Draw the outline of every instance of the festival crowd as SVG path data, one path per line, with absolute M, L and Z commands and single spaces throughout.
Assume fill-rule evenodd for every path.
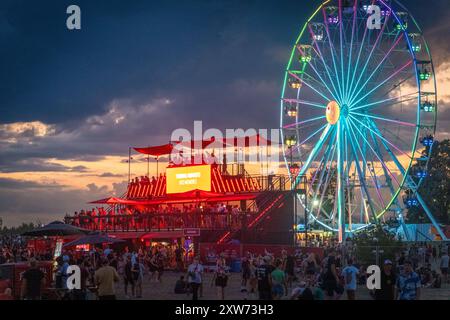
M 241 260 L 240 288 L 230 288 L 230 277 L 237 277 L 231 271 L 229 258 L 222 252 L 215 256 L 216 264 L 203 264 L 200 256 L 194 256 L 190 260 L 184 248 L 176 245 L 155 245 L 146 249 L 129 250 L 127 246 L 121 250 L 113 249 L 108 246 L 93 249 L 87 252 L 65 251 L 56 258 L 54 280 L 51 284 L 45 282 L 43 271 L 38 266 L 38 262 L 53 259 L 51 252 L 45 252 L 38 254 L 27 248 L 23 238 L 19 236 L 0 238 L 0 265 L 13 262 L 28 262 L 29 268 L 22 276 L 21 298 L 31 300 L 45 298 L 45 288 L 51 287 L 54 299 L 115 299 L 117 295 L 117 281 L 121 284 L 125 298 L 143 298 L 143 281 L 162 284 L 166 272 L 176 272 L 179 277 L 174 285 L 173 294 L 181 294 L 195 300 L 203 297 L 203 288 L 207 273 L 212 273 L 211 285 L 217 288 L 217 299 L 225 299 L 229 290 L 237 290 L 243 299 L 261 299 L 338 300 L 344 297 L 349 300 L 358 299 L 358 286 L 366 288 L 367 275 L 366 270 L 367 266 L 360 264 L 351 247 L 342 245 L 330 245 L 325 251 L 324 258 L 300 248 L 291 254 L 284 250 L 278 255 L 268 252 L 258 255 L 247 252 Z M 387 259 L 381 262 L 381 289 L 370 290 L 370 295 L 376 300 L 416 300 L 421 298 L 421 289 L 425 287 L 432 288 L 440 288 L 448 283 L 449 247 L 443 244 L 436 246 L 423 244 L 405 247 L 392 261 Z M 68 269 L 70 265 L 79 265 L 81 274 L 81 290 L 67 290 Z M 11 288 L 0 288 L 0 299 L 11 295 Z

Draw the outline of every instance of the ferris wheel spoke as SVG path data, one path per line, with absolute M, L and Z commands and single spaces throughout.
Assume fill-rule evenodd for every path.
M 373 148 L 370 143 L 359 129 L 357 125 L 352 123 L 352 125 L 360 135 L 369 148 L 383 167 L 387 168 L 386 169 L 389 173 L 392 178 L 396 181 L 397 185 L 399 185 L 400 187 L 401 184 L 397 178 L 393 173 L 386 165 L 381 159 L 379 155 Z M 378 137 L 378 135 L 374 130 L 370 129 L 364 125 L 365 127 L 369 129 L 369 131 L 373 131 Z
M 337 57 L 337 55 L 336 50 L 334 45 L 332 42 L 329 30 L 329 25 L 327 19 L 326 14 L 324 9 L 322 9 L 324 17 L 325 24 L 325 28 L 327 35 L 328 41 L 330 48 L 333 64 L 334 69 L 336 77 L 336 79 L 339 91 L 339 96 L 342 102 L 343 96 L 344 98 L 343 91 L 339 78 L 339 73 L 337 69 L 337 66 L 335 56 L 335 52 Z
M 355 160 L 355 165 L 357 173 L 359 178 L 359 182 L 362 187 L 361 192 L 362 197 L 363 195 L 362 190 L 364 190 L 369 206 L 371 214 L 375 219 L 376 213 L 374 207 L 373 208 L 374 203 L 371 198 L 371 196 L 366 183 L 366 179 L 365 168 L 367 167 L 367 163 L 363 151 L 357 142 L 359 142 L 352 128 L 352 124 L 348 121 L 346 127 L 349 134 L 354 138 L 350 140 L 351 151 Z M 364 167 L 364 171 L 360 165 L 360 161 L 358 156 L 357 149 L 358 149 L 362 157 L 361 158 Z M 372 177 L 370 173 L 368 174 Z
M 312 188 L 315 181 L 318 173 L 320 172 L 322 174 L 325 170 L 321 167 L 323 166 L 327 166 L 330 155 L 331 151 L 332 152 L 334 144 L 331 143 L 336 135 L 334 129 L 331 135 L 330 140 L 324 153 L 321 159 L 318 164 L 317 168 L 318 168 L 315 172 L 309 184 L 309 188 L 311 189 Z
M 322 174 L 325 176 L 325 183 L 323 186 L 319 202 L 317 208 L 317 213 L 316 218 L 318 219 L 321 211 L 322 212 L 323 212 L 325 216 L 329 219 L 331 219 L 331 215 L 326 212 L 327 211 L 323 209 L 322 204 L 324 203 L 324 199 L 327 195 L 328 189 L 331 179 L 335 173 L 335 169 L 332 166 L 333 161 L 336 153 L 337 145 L 338 144 L 334 144 L 334 146 L 330 161 L 330 166 L 329 170 L 323 170 Z M 313 201 L 316 199 L 318 194 L 320 190 L 320 185 L 322 185 L 323 178 L 322 180 L 321 178 L 321 183 L 318 185 L 314 194 Z
M 364 165 L 364 172 L 367 168 L 368 173 L 372 180 L 376 193 L 377 199 L 378 197 L 379 204 L 375 203 L 373 204 L 377 205 L 378 209 L 383 209 L 385 205 L 383 197 L 382 197 L 380 189 L 378 180 L 379 180 L 374 169 L 373 158 L 371 159 L 366 159 L 369 157 L 366 155 L 362 155 L 362 157 Z M 367 139 L 366 141 L 365 139 L 365 143 L 368 143 Z
M 322 109 L 326 109 L 326 105 L 314 102 L 304 100 L 300 99 L 288 99 L 286 98 L 282 101 L 289 103 L 296 103 L 309 106 L 318 108 Z
M 300 81 L 301 81 L 302 84 L 304 84 L 319 95 L 328 102 L 329 101 L 331 101 L 331 99 L 330 99 L 325 95 L 303 79 L 302 79 L 295 74 L 291 72 L 289 72 L 290 75 Z
M 393 78 L 399 74 L 399 73 L 412 64 L 413 61 L 411 60 L 406 63 L 406 64 L 402 66 L 375 87 L 372 89 L 358 100 L 356 102 L 352 102 L 352 105 L 356 105 L 368 97 L 377 90 Z
M 366 59 L 364 66 L 360 72 L 358 79 L 354 85 L 354 86 L 350 88 L 350 93 L 349 95 L 350 99 L 353 99 L 354 94 L 358 87 L 362 78 L 366 73 L 367 72 L 367 68 L 372 59 L 373 54 L 378 46 L 382 37 L 384 33 L 384 30 L 386 26 L 389 19 L 389 16 L 387 16 L 381 29 L 374 44 L 373 45 L 368 57 Z M 361 89 L 365 87 L 361 86 Z
M 392 183 L 392 180 L 389 174 L 386 169 L 382 166 L 383 171 L 384 173 L 385 179 L 391 193 L 391 197 L 395 195 L 395 189 Z M 370 135 L 372 139 L 374 148 L 375 148 L 380 155 L 382 161 L 385 162 L 378 142 L 376 138 L 373 133 L 374 132 L 370 132 Z M 398 205 L 400 206 L 399 202 Z
M 311 27 L 312 26 L 309 26 L 309 30 L 311 35 L 313 39 L 313 43 L 315 46 L 315 48 L 313 47 L 315 53 L 317 54 L 321 61 L 324 67 L 331 84 L 336 94 L 336 96 L 340 96 L 340 92 L 337 89 L 330 72 L 331 69 L 325 61 L 325 60 L 318 44 L 317 40 L 315 40 L 315 35 Z M 337 79 L 337 75 L 336 73 L 336 77 Z
M 341 83 L 343 95 L 342 94 L 343 98 L 345 97 L 345 93 L 344 88 L 345 84 L 344 75 L 344 64 L 343 45 L 344 40 L 343 35 L 343 28 L 342 9 L 342 0 L 338 0 L 339 12 L 339 26 L 340 32 L 339 30 L 340 36 L 340 50 L 341 70 Z M 343 103 L 343 101 L 340 102 Z
M 364 44 L 367 35 L 367 31 L 368 29 L 366 26 L 364 29 L 363 38 L 362 38 L 357 58 L 356 63 L 354 66 L 354 68 L 351 82 L 350 83 L 350 88 L 353 88 L 354 80 L 355 82 L 356 73 L 358 69 L 361 58 L 361 55 L 363 50 Z M 372 3 L 372 5 L 375 1 L 373 0 Z M 347 103 L 347 100 L 346 101 Z
M 358 79 L 354 85 L 350 88 L 349 99 L 350 99 L 349 104 L 351 105 L 356 96 L 359 96 L 354 92 L 360 88 L 360 91 L 357 93 L 360 93 L 361 89 L 364 89 L 370 79 L 381 66 L 383 64 L 382 62 L 378 64 L 375 70 L 370 76 L 368 80 L 365 85 L 360 85 L 360 83 L 362 79 L 367 73 L 368 72 L 367 68 L 372 60 L 373 54 L 378 46 L 379 42 L 382 37 L 384 32 L 384 28 L 386 27 L 386 23 L 389 18 L 387 17 L 379 34 L 373 45 L 368 57 L 366 58 L 366 62 L 364 66 L 360 72 Z M 395 47 L 398 43 L 397 41 L 396 43 L 391 49 L 388 54 L 387 53 L 383 59 L 383 61 L 389 57 L 390 53 Z
M 292 124 L 286 125 L 282 128 L 285 129 L 289 129 L 293 127 L 297 127 L 304 124 L 311 122 L 313 122 L 319 120 L 324 119 L 327 117 L 325 116 L 320 116 L 318 117 L 317 117 L 301 121 Z
M 386 142 L 386 143 L 390 145 L 396 150 L 410 159 L 412 159 L 412 157 L 402 150 L 397 146 L 388 140 L 379 133 L 379 130 L 374 130 L 374 129 L 369 127 L 365 124 L 353 116 L 351 114 L 350 117 L 359 123 L 364 127 L 370 131 L 371 131 L 376 135 L 382 140 Z M 369 147 L 371 147 L 370 145 L 369 143 Z M 372 123 L 374 124 L 373 120 Z
M 334 83 L 330 81 L 331 82 L 328 82 L 320 75 L 320 71 L 316 69 L 315 63 L 316 64 L 314 60 L 314 62 L 309 64 L 309 65 L 314 72 L 318 77 L 321 83 L 327 90 L 333 98 L 334 100 L 338 101 L 338 92 L 335 87 Z M 330 83 L 331 83 L 332 88 L 330 88 Z
M 329 178 L 332 174 L 333 169 L 332 167 L 334 156 L 336 152 L 336 144 L 329 143 L 328 147 L 332 147 L 326 155 L 326 159 L 323 165 L 323 167 L 320 171 L 320 178 L 319 182 L 316 187 L 312 197 L 313 201 L 312 201 L 314 209 L 314 204 L 320 191 L 322 188 L 322 192 L 318 206 L 316 219 L 317 217 L 318 219 L 320 211 L 322 211 L 322 207 L 323 199 L 328 189 Z M 333 140 L 336 135 L 335 132 L 330 140 Z M 309 189 L 313 189 L 313 184 L 311 184 Z M 331 168 L 327 169 L 329 162 Z M 323 180 L 325 177 L 325 184 L 323 184 Z M 328 218 L 330 217 L 328 214 Z
M 337 100 L 336 96 L 336 92 L 337 92 L 333 82 L 331 82 L 332 85 L 334 89 L 334 93 L 329 86 L 325 81 L 317 70 L 311 62 L 309 65 L 314 72 L 318 77 L 321 82 L 322 85 L 326 88 L 333 98 L 335 100 Z M 302 51 L 299 47 L 299 50 L 302 54 Z
M 402 39 L 403 37 L 403 33 L 394 43 L 387 53 L 385 55 L 381 61 L 369 76 L 364 84 L 360 86 L 360 89 L 355 93 L 358 87 L 358 81 L 354 89 L 350 95 L 350 100 L 349 104 L 352 105 L 353 100 L 357 97 L 358 97 L 360 93 L 364 90 L 369 83 L 370 81 L 381 67 L 385 61 L 391 54 L 394 49 L 399 43 Z
M 353 18 L 352 29 L 349 53 L 349 56 L 347 68 L 347 74 L 345 90 L 345 98 L 344 96 L 345 101 L 347 101 L 349 97 L 348 96 L 349 87 L 350 83 L 350 68 L 352 61 L 353 49 L 354 35 L 356 30 L 357 20 L 357 8 L 358 2 L 359 1 L 355 0 L 353 10 Z
M 303 165 L 298 175 L 298 177 L 295 184 L 297 185 L 299 181 L 299 178 L 305 175 L 305 174 L 316 157 L 318 153 L 322 148 L 323 145 L 332 131 L 332 127 L 330 124 L 326 124 L 321 136 L 311 151 L 307 159 Z M 302 144 L 299 145 L 303 145 L 303 142 Z
M 371 107 L 378 106 L 378 107 L 382 106 L 387 107 L 385 106 L 390 106 L 414 100 L 417 100 L 418 98 L 419 97 L 415 96 L 414 97 L 394 102 L 384 105 L 384 103 L 390 102 L 399 99 L 399 97 L 395 97 L 376 101 L 371 103 L 352 108 L 351 111 L 352 112 L 363 109 L 368 109 L 366 110 L 372 109 L 376 109 L 374 108 L 369 108 Z M 408 94 L 401 97 L 401 98 L 406 97 L 412 95 L 416 95 L 419 93 L 417 92 L 409 94 Z
M 304 70 L 303 75 L 304 77 L 307 77 L 307 80 L 311 80 L 311 82 L 317 84 L 321 87 L 322 87 L 331 94 L 331 95 L 334 99 L 335 97 L 334 93 L 330 90 L 326 83 L 322 82 L 322 80 L 318 81 L 320 80 L 316 79 L 313 75 L 311 75 L 305 71 Z M 303 81 L 305 81 L 305 78 L 304 79 L 303 77 Z M 312 64 L 309 65 L 312 67 Z
M 385 139 L 380 139 L 381 142 L 385 148 L 387 152 L 396 165 L 401 174 L 404 175 L 406 174 L 406 171 L 401 163 L 395 154 L 388 145 L 392 145 Z M 379 137 L 381 136 L 381 133 L 378 127 L 375 122 L 371 121 L 370 120 L 370 124 L 373 130 L 373 133 Z M 400 152 L 404 155 L 410 160 L 414 159 L 404 152 Z
M 350 114 L 355 115 L 362 116 L 360 117 L 366 118 L 375 119 L 379 120 L 393 123 L 404 126 L 413 127 L 417 127 L 417 124 L 413 123 L 407 122 L 391 119 L 386 118 L 376 115 L 368 114 L 364 114 L 352 111 L 351 110 Z

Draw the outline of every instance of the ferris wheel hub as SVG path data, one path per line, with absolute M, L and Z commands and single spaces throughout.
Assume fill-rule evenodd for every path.
M 333 101 L 329 102 L 326 108 L 326 118 L 329 124 L 333 125 L 337 123 L 340 117 L 341 111 L 341 109 L 339 105 L 336 101 Z

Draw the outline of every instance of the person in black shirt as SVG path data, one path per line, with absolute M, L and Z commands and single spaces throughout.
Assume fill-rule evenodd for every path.
M 36 260 L 33 257 L 30 261 L 30 269 L 29 269 L 23 273 L 22 277 L 21 298 L 29 300 L 41 300 L 42 289 L 45 284 L 45 275 L 37 266 Z
M 132 297 L 136 296 L 135 295 L 135 282 L 132 271 L 133 265 L 131 261 L 131 257 L 127 255 L 126 260 L 127 258 L 126 263 L 124 269 L 124 289 L 125 295 L 128 299 L 128 284 L 130 284 L 131 288 Z
M 397 278 L 392 269 L 392 263 L 389 259 L 384 262 L 382 273 L 381 271 L 381 289 L 375 291 L 375 300 L 394 300 L 395 296 L 394 295 L 396 282 Z
M 274 269 L 274 268 L 270 263 L 270 257 L 265 257 L 264 260 L 264 264 L 263 264 L 256 269 L 256 273 L 258 281 L 259 300 L 272 300 L 271 290 L 272 288 L 271 278 L 271 274 Z
M 336 269 L 336 261 L 335 252 L 331 249 L 328 256 L 326 261 L 326 265 L 323 276 L 323 288 L 326 293 L 326 298 L 329 300 L 335 299 L 337 294 L 339 295 L 340 291 L 338 287 L 339 280 Z

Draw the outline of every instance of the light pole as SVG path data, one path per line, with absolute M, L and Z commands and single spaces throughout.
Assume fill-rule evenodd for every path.
M 297 214 L 297 207 L 296 196 L 297 198 L 296 189 L 296 177 L 293 170 L 293 148 L 297 143 L 296 137 L 295 136 L 285 137 L 285 145 L 287 146 L 290 153 L 290 171 L 289 173 L 291 181 L 291 190 L 293 198 L 294 214 L 294 226 L 293 230 L 294 236 L 294 244 L 296 247 L 297 243 L 297 227 L 298 223 Z

